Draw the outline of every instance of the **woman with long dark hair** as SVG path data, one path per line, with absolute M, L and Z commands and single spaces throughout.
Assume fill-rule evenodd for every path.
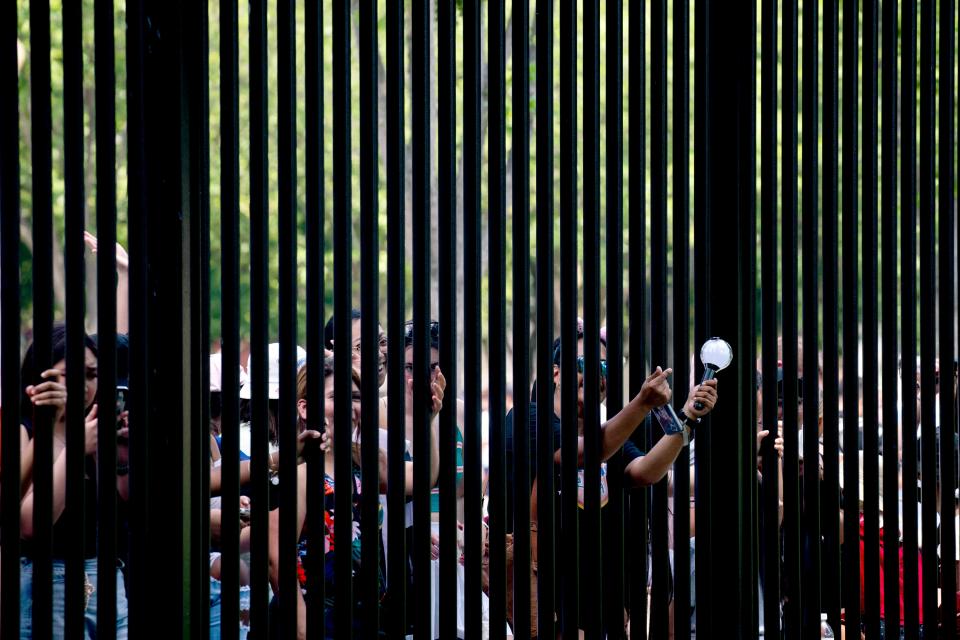
M 64 381 L 66 374 L 66 331 L 64 325 L 55 325 L 52 334 L 52 367 L 42 370 L 34 355 L 33 345 L 26 351 L 21 372 L 22 385 L 23 428 L 32 446 L 34 442 L 34 430 L 48 424 L 53 428 L 53 511 L 53 600 L 52 623 L 54 638 L 63 638 L 65 622 L 65 573 L 64 562 L 70 540 L 76 538 L 77 532 L 68 530 L 68 524 L 63 516 L 66 505 L 66 425 L 67 391 Z M 97 414 L 97 347 L 93 339 L 84 335 L 86 389 L 82 400 L 85 409 L 84 474 L 85 516 L 84 520 L 85 630 L 86 637 L 95 637 L 97 601 Z M 21 639 L 32 638 L 33 534 L 34 490 L 30 483 L 21 502 Z M 127 638 L 127 603 L 122 574 L 117 568 L 117 622 L 116 637 L 121 640 Z M 126 446 L 126 414 L 119 416 L 118 449 Z M 123 473 L 117 481 L 118 498 L 125 501 L 128 496 L 127 474 Z M 34 420 L 37 412 L 46 409 L 54 412 L 52 423 Z M 119 450 L 118 457 L 125 457 Z

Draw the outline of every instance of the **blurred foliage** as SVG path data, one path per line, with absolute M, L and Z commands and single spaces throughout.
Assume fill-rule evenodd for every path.
M 308 117 L 319 118 L 323 127 L 323 185 L 325 186 L 321 214 L 324 217 L 324 303 L 327 316 L 333 310 L 332 189 L 333 188 L 333 115 L 329 97 L 333 94 L 331 0 L 323 1 L 323 68 L 322 73 L 324 106 L 319 114 L 305 113 L 304 0 L 297 2 L 298 334 L 302 344 L 306 334 L 305 297 L 320 293 L 306 291 L 305 125 Z M 379 237 L 380 317 L 385 322 L 388 285 L 386 247 L 386 203 L 387 207 L 383 93 L 385 92 L 386 0 L 378 0 L 379 17 L 380 90 L 379 188 L 377 198 L 379 223 L 376 230 L 362 229 L 359 224 L 359 59 L 357 54 L 357 0 L 351 37 L 352 277 L 337 278 L 352 284 L 352 298 L 359 305 L 360 237 L 375 230 Z M 532 296 L 535 294 L 537 192 L 535 137 L 539 128 L 550 126 L 553 132 L 555 281 L 554 316 L 559 319 L 559 260 L 573 257 L 559 255 L 560 225 L 559 225 L 560 121 L 562 113 L 559 102 L 559 10 L 554 13 L 553 123 L 536 122 L 536 41 L 531 10 L 528 102 L 531 143 L 529 146 L 531 270 L 529 274 Z M 211 336 L 220 335 L 221 304 L 220 296 L 222 250 L 219 235 L 221 208 L 219 2 L 209 1 L 209 104 L 211 246 L 210 275 L 211 282 Z M 17 0 L 18 30 L 26 54 L 19 81 L 22 238 L 22 326 L 31 326 L 32 273 L 32 174 L 30 52 L 28 0 Z M 247 3 L 239 3 L 240 336 L 248 336 L 250 319 L 249 236 L 250 138 L 249 126 L 249 49 L 247 45 L 249 20 Z M 51 0 L 53 210 L 55 223 L 55 298 L 62 318 L 63 305 L 63 231 L 64 231 L 62 0 Z M 631 246 L 627 220 L 632 200 L 650 210 L 650 181 L 653 173 L 648 154 L 643 182 L 631 182 L 628 150 L 632 109 L 645 108 L 646 155 L 653 140 L 649 114 L 657 101 L 650 93 L 650 70 L 648 72 L 644 105 L 631 100 L 631 93 L 639 89 L 629 87 L 630 58 L 629 7 L 625 7 L 624 28 L 623 78 L 623 164 L 616 169 L 623 171 L 624 189 L 622 195 L 624 217 L 623 251 L 647 251 L 648 247 Z M 625 307 L 630 304 L 626 255 L 624 272 L 610 275 L 606 271 L 608 128 L 612 121 L 607 109 L 606 79 L 608 74 L 606 4 L 600 5 L 600 94 L 601 317 L 606 317 L 605 291 L 610 287 L 623 287 Z M 87 229 L 95 230 L 96 182 L 95 182 L 96 150 L 93 0 L 83 0 L 84 174 Z M 127 129 L 126 130 L 125 3 L 115 3 L 117 233 L 121 243 L 127 244 Z M 518 121 L 513 109 L 513 75 L 518 71 L 512 58 L 512 31 L 517 28 L 508 12 L 506 37 L 506 232 L 508 359 L 512 358 L 513 323 L 513 126 Z M 483 264 L 485 265 L 488 247 L 488 175 L 498 169 L 489 165 L 489 141 L 487 140 L 488 87 L 487 88 L 488 42 L 487 3 L 481 3 L 481 40 L 483 82 L 481 95 L 481 231 Z M 674 172 L 673 121 L 680 106 L 674 103 L 673 10 L 668 15 L 667 121 L 667 210 L 670 247 L 667 258 L 672 260 L 672 221 L 675 214 L 692 218 L 692 211 L 674 211 Z M 277 53 L 270 49 L 268 67 L 268 137 L 270 220 L 275 220 L 277 208 Z M 456 109 L 457 211 L 459 220 L 463 207 L 463 0 L 457 0 L 456 69 Z M 407 143 L 407 216 L 411 215 L 409 172 L 412 163 L 408 147 L 411 131 L 410 14 L 405 25 L 406 89 L 405 123 Z M 277 222 L 270 222 L 270 336 L 277 336 Z M 694 168 L 692 145 L 696 135 L 693 121 L 694 26 L 690 20 L 688 123 L 690 127 L 689 168 L 690 208 L 696 199 L 692 195 Z M 480 322 L 485 337 L 489 319 L 489 285 L 485 267 L 482 276 L 482 303 L 477 313 L 464 309 L 461 298 L 457 308 L 470 322 Z M 88 318 L 91 332 L 96 329 L 95 304 L 96 289 L 91 260 L 88 260 Z M 436 150 L 438 145 L 435 116 L 431 119 L 433 224 L 436 225 Z M 408 310 L 412 299 L 411 267 L 412 233 L 422 231 L 409 228 L 406 238 L 407 270 L 403 273 Z M 268 38 L 276 43 L 276 6 L 268 5 Z M 583 30 L 578 30 L 577 55 L 578 77 L 582 78 Z M 436 234 L 432 238 L 433 283 L 438 281 Z M 583 108 L 582 81 L 577 83 L 578 111 L 576 121 L 581 124 Z M 651 59 L 651 15 L 647 14 L 646 60 Z M 462 241 L 458 247 L 458 293 L 462 291 Z M 577 135 L 578 171 L 584 168 L 582 136 Z M 626 318 L 626 327 L 644 324 L 642 318 Z M 436 33 L 432 40 L 433 71 L 436 73 Z M 757 94 L 759 120 L 759 47 L 757 49 Z M 759 131 L 757 144 L 757 186 L 759 195 Z M 693 223 L 689 224 L 687 241 L 693 246 Z M 578 251 L 583 252 L 582 224 L 579 230 Z M 436 107 L 436 83 L 432 82 L 432 106 Z M 535 319 L 536 300 L 531 297 L 531 320 Z M 435 310 L 438 296 L 435 287 L 431 297 Z M 668 287 L 672 287 L 672 270 L 668 269 Z M 582 189 L 579 190 L 578 206 L 582 211 Z M 530 327 L 531 337 L 535 335 L 535 325 Z M 559 323 L 549 329 L 556 334 Z

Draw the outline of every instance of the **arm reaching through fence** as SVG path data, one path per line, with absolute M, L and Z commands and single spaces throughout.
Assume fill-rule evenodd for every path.
M 673 464 L 684 445 L 683 434 L 679 433 L 664 437 L 646 454 L 631 461 L 624 470 L 628 484 L 634 486 L 650 486 L 664 477 Z M 692 388 L 684 407 L 684 414 L 694 418 L 700 418 L 711 410 L 715 405 L 718 397 L 717 390 L 717 380 L 714 378 Z M 695 405 L 699 402 L 703 408 L 696 410 Z

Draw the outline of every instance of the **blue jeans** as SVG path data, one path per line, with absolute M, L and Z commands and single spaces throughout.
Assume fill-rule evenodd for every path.
M 221 617 L 222 595 L 222 584 L 218 579 L 210 578 L 210 640 L 219 640 L 221 636 Z M 243 618 L 244 612 L 249 616 L 250 587 L 246 586 L 240 586 L 240 601 L 241 615 Z M 249 629 L 249 624 L 241 621 L 239 635 L 240 640 L 244 640 L 247 636 Z
M 52 617 L 53 638 L 58 640 L 64 638 L 65 616 L 65 566 L 63 560 L 54 560 L 52 591 L 53 598 Z M 21 640 L 30 640 L 32 636 L 32 603 L 33 569 L 32 561 L 27 558 L 21 558 L 20 636 Z M 96 639 L 97 596 L 97 558 L 84 561 L 84 570 L 90 582 L 95 588 L 84 614 L 85 638 Z M 128 614 L 124 580 L 120 569 L 118 567 L 116 580 L 117 600 L 117 621 L 116 636 L 118 640 L 127 640 Z
M 220 640 L 221 636 L 221 582 L 211 577 L 210 582 L 210 625 L 209 640 Z

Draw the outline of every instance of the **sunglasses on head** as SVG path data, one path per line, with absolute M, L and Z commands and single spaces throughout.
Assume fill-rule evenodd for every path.
M 404 336 L 405 344 L 409 345 L 413 342 L 414 336 L 414 322 L 411 320 L 407 320 L 404 325 Z M 429 326 L 430 343 L 438 343 L 440 330 L 438 321 L 430 321 Z
M 581 355 L 577 357 L 577 367 L 578 373 L 583 374 L 585 370 L 585 356 Z M 607 360 L 601 358 L 600 363 L 600 369 L 602 377 L 606 378 L 608 374 L 608 365 Z

